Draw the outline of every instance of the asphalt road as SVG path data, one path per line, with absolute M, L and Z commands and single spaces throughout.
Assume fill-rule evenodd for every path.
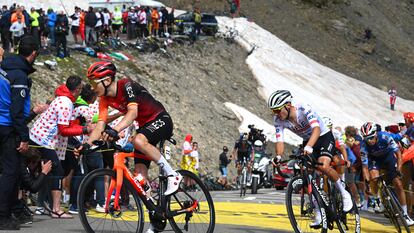
M 232 233 L 240 232 L 253 233 L 282 232 L 293 232 L 285 210 L 284 201 L 284 191 L 277 191 L 273 189 L 262 189 L 255 195 L 247 194 L 246 197 L 240 198 L 238 191 L 212 192 L 216 211 L 216 223 L 215 232 Z M 84 232 L 78 217 L 70 220 L 62 220 L 52 219 L 48 216 L 34 216 L 34 223 L 29 225 L 22 225 L 20 232 L 43 233 L 47 233 L 66 232 L 70 233 L 77 232 Z M 365 212 L 361 212 L 362 222 L 362 232 L 375 232 L 379 233 L 386 232 L 396 232 L 382 215 Z M 169 226 L 166 232 L 173 232 Z

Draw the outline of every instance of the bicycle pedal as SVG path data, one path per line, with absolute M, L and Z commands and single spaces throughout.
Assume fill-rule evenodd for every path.
M 322 228 L 322 223 L 318 225 L 310 226 L 310 228 L 314 229 L 318 229 Z

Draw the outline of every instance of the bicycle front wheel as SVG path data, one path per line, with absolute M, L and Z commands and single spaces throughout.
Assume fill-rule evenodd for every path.
M 214 232 L 215 224 L 215 212 L 212 198 L 209 192 L 198 176 L 191 172 L 184 170 L 177 171 L 184 177 L 180 184 L 178 191 L 168 198 L 168 210 L 170 213 L 176 211 L 180 211 L 184 212 L 169 219 L 170 224 L 174 231 L 178 233 L 185 232 L 210 233 Z M 197 207 L 192 211 L 183 211 L 191 207 L 197 202 Z
M 388 189 L 389 194 L 391 198 L 390 199 L 391 204 L 393 208 L 397 218 L 397 222 L 398 220 L 400 224 L 399 225 L 404 227 L 407 233 L 410 233 L 410 229 L 405 219 L 405 214 L 396 196 L 392 190 Z
M 338 219 L 336 221 L 338 229 L 342 233 L 361 233 L 361 225 L 359 212 L 354 198 L 352 198 L 353 206 L 351 210 L 347 213 L 343 212 L 343 199 L 341 194 L 339 190 L 333 185 L 331 189 L 330 198 L 331 203 L 332 202 L 333 211 L 337 215 Z M 346 185 L 346 190 L 351 194 L 350 188 Z
M 317 228 L 311 228 L 310 226 L 315 216 L 315 210 L 313 202 L 308 192 L 304 179 L 300 176 L 295 176 L 288 184 L 285 197 L 286 197 L 286 202 L 285 200 L 288 216 L 291 224 L 293 228 L 296 233 L 313 233 L 319 232 L 326 233 L 328 229 L 324 228 L 315 229 Z M 322 219 L 327 219 L 325 210 L 321 211 Z M 315 199 L 315 191 L 313 189 L 312 195 Z M 312 189 L 314 188 L 312 185 Z
M 107 213 L 102 213 L 102 208 L 94 208 L 98 205 L 105 207 L 105 194 L 94 192 L 94 187 L 97 187 L 97 190 L 104 191 L 104 186 L 110 182 L 111 178 L 116 179 L 115 171 L 108 169 L 98 169 L 88 174 L 83 180 L 80 185 L 78 195 L 78 202 L 79 216 L 82 224 L 86 232 L 90 233 L 99 232 L 134 232 L 139 233 L 143 231 L 144 223 L 144 217 L 142 205 L 137 192 L 129 182 L 128 180 L 124 179 L 122 188 L 121 195 L 122 200 L 119 203 L 123 205 L 120 210 L 116 210 L 113 208 L 114 198 L 111 198 Z M 130 195 L 132 195 L 132 199 L 130 199 Z

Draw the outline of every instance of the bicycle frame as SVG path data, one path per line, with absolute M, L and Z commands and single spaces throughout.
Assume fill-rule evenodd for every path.
M 171 218 L 180 214 L 192 211 L 198 207 L 198 201 L 195 199 L 193 205 L 185 209 L 169 212 L 166 208 L 169 196 L 167 197 L 164 195 L 159 195 L 160 205 L 156 205 L 153 200 L 151 196 L 146 192 L 139 182 L 135 182 L 133 176 L 129 170 L 124 164 L 125 159 L 129 157 L 136 157 L 134 153 L 130 153 L 116 152 L 114 155 L 114 165 L 113 169 L 116 174 L 116 180 L 112 177 L 108 191 L 105 205 L 105 209 L 108 214 L 109 210 L 109 205 L 111 200 L 111 196 L 115 188 L 116 190 L 114 203 L 113 208 L 118 211 L 121 208 L 119 204 L 119 199 L 123 182 L 124 177 L 131 183 L 134 189 L 138 192 L 140 199 L 147 208 L 149 212 L 162 219 L 166 219 Z M 162 194 L 166 188 L 164 180 L 168 178 L 165 176 L 160 176 L 160 193 Z

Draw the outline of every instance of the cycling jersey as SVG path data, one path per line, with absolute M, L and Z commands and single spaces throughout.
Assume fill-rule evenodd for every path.
M 297 114 L 296 119 L 297 124 L 288 120 L 281 120 L 278 116 L 274 116 L 274 123 L 276 131 L 276 142 L 284 142 L 284 129 L 286 128 L 290 130 L 299 136 L 305 141 L 308 141 L 310 138 L 312 133 L 312 129 L 319 126 L 321 131 L 320 136 L 326 134 L 329 130 L 325 125 L 322 120 L 315 111 L 313 111 L 309 105 L 297 103 L 293 105 L 296 109 Z
M 111 97 L 105 96 L 100 97 L 99 110 L 99 120 L 107 122 L 108 110 L 108 106 L 109 106 L 123 113 L 127 113 L 128 109 L 128 106 L 134 105 L 138 105 L 138 114 L 136 120 L 140 127 L 151 121 L 155 119 L 160 113 L 165 112 L 164 106 L 153 97 L 144 87 L 133 81 L 129 79 L 122 79 L 117 82 L 117 92 L 115 97 Z
M 414 142 L 414 125 L 413 125 L 408 128 L 407 129 L 405 133 L 406 137 L 407 135 L 411 142 Z
M 365 141 L 362 141 L 360 152 L 361 152 L 361 156 L 372 158 L 377 158 L 385 156 L 389 154 L 393 154 L 399 151 L 399 148 L 396 142 L 394 141 L 389 133 L 381 131 L 377 133 L 377 142 L 376 144 L 372 146 L 368 145 Z
M 342 134 L 339 130 L 335 129 L 332 129 L 332 133 L 334 137 L 335 141 L 339 147 L 340 147 L 344 145 L 345 145 L 342 135 Z

